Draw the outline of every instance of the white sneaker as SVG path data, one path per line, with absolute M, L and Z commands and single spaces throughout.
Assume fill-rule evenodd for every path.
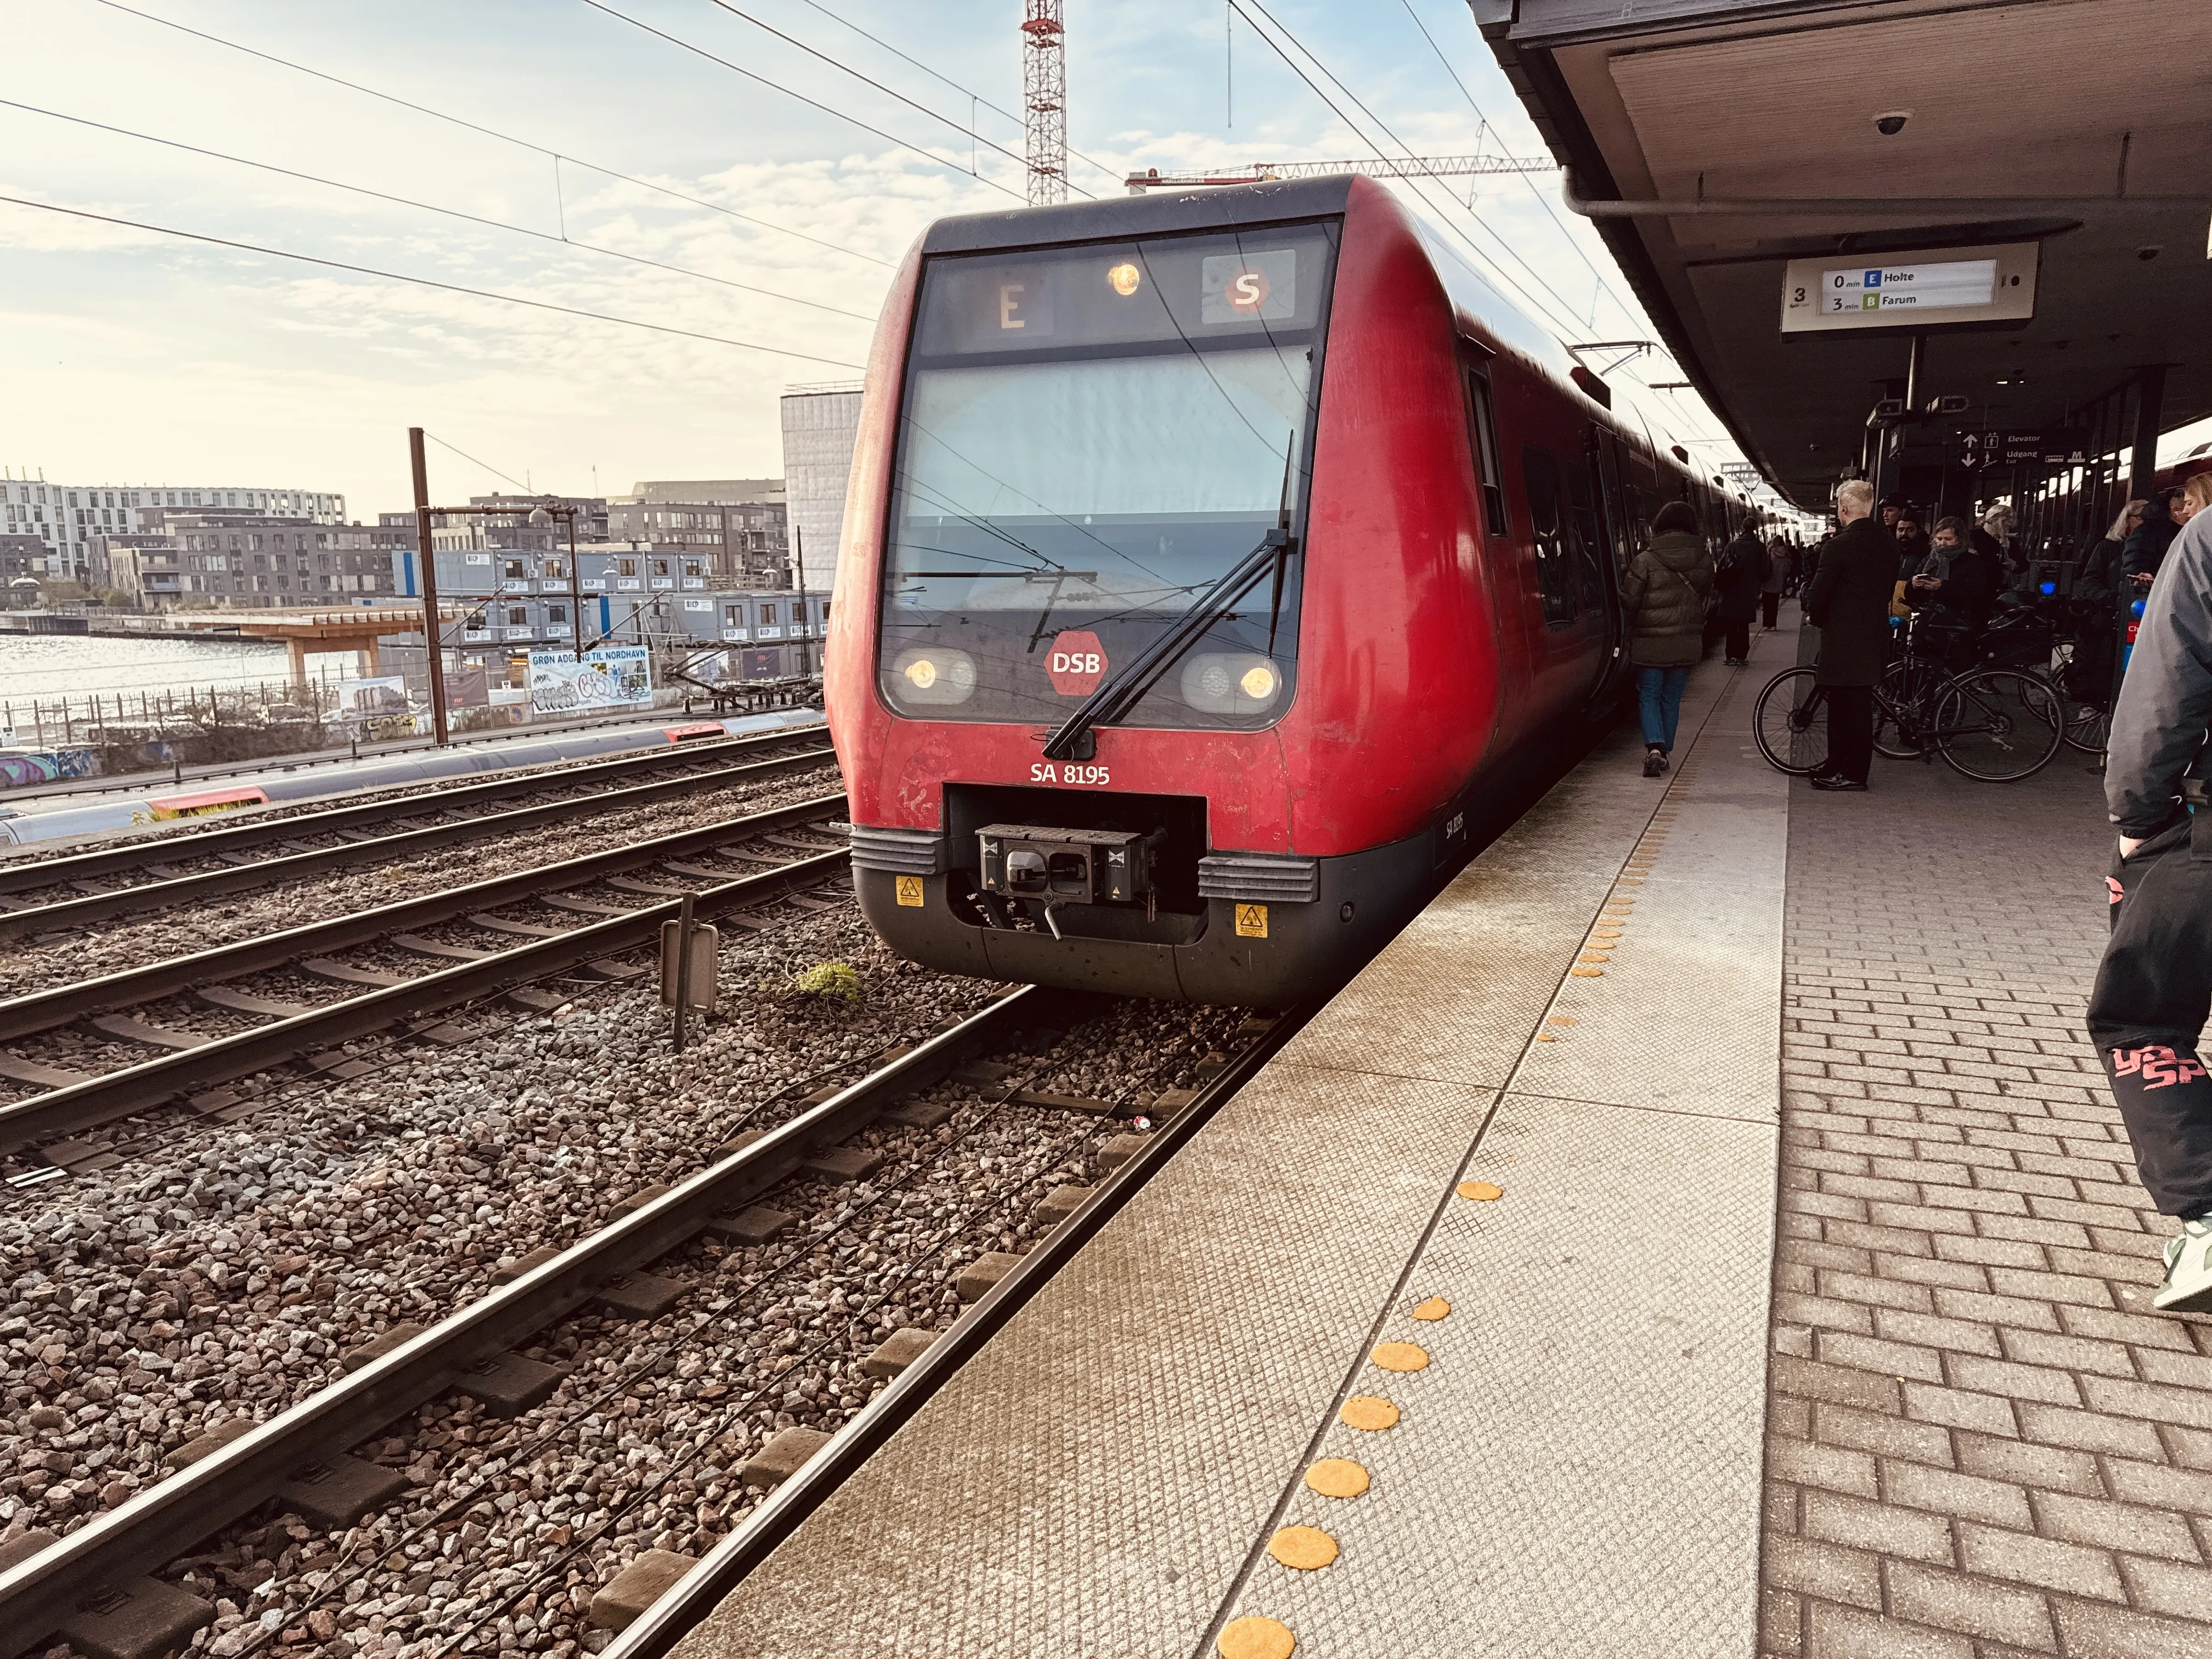
M 2212 1312 L 2212 1218 L 2185 1222 L 2180 1235 L 2168 1241 L 2165 1249 L 2166 1271 L 2164 1281 L 2154 1297 L 2154 1308 L 2166 1312 Z

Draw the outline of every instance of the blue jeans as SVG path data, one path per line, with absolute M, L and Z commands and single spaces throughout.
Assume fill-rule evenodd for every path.
M 1644 740 L 1648 744 L 1671 752 L 1677 728 L 1680 704 L 1690 671 L 1687 665 L 1661 667 L 1639 667 L 1637 671 L 1638 701 Z

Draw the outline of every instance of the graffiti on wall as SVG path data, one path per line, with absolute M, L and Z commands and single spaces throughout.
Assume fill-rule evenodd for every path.
M 89 749 L 72 749 L 47 751 L 17 751 L 0 753 L 0 787 L 17 787 L 64 780 L 98 775 L 100 769 L 97 755 Z

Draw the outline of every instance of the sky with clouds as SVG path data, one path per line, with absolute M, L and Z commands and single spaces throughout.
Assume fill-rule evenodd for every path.
M 474 460 L 433 448 L 433 495 L 448 498 L 525 481 L 538 489 L 610 494 L 645 478 L 779 475 L 777 396 L 785 386 L 854 377 L 891 267 L 932 218 L 1021 201 L 1019 0 L 12 0 L 0 8 L 10 73 L 0 77 L 0 197 L 76 209 L 102 220 L 0 202 L 0 465 L 72 483 L 216 483 L 343 490 L 356 518 L 408 504 L 404 428 L 416 423 Z M 1460 0 L 1254 0 L 1340 82 L 1345 120 L 1219 0 L 1066 0 L 1072 182 L 1110 195 L 1123 171 L 1373 155 L 1544 151 Z M 1424 183 L 1412 197 L 1534 311 L 1571 338 L 1650 335 L 1595 234 L 1560 207 L 1550 174 Z M 295 261 L 222 241 L 428 279 L 443 289 Z M 464 288 L 659 325 L 660 332 L 453 291 Z M 1691 393 L 1674 393 L 1687 436 L 1719 430 Z M 1680 378 L 1663 358 L 1620 371 L 1652 380 Z M 186 230 L 219 241 L 189 241 L 113 220 Z

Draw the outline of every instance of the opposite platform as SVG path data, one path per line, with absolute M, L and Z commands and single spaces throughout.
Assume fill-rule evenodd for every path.
M 1480 858 L 1119 1213 L 1027 1308 L 680 1647 L 683 1656 L 1201 1653 L 1236 1620 L 1273 1620 L 1311 1655 L 1409 1652 L 1746 1655 L 1753 1644 L 1763 1366 L 1777 1127 L 1785 786 L 1751 750 L 1747 709 L 1771 664 L 1695 676 L 1675 778 L 1643 779 L 1632 732 L 1610 739 Z M 1304 1482 L 1321 1456 L 1358 1463 L 1366 1491 L 1329 1498 Z M 1337 1415 L 1352 1395 L 1388 1400 L 1396 1426 L 1358 1431 Z M 1333 1563 L 1300 1571 L 1269 1552 L 1284 1527 Z M 1419 1370 L 1378 1370 L 1370 1351 L 1384 1341 L 1419 1347 Z M 1485 1181 L 1502 1197 L 1455 1197 L 1462 1182 Z

